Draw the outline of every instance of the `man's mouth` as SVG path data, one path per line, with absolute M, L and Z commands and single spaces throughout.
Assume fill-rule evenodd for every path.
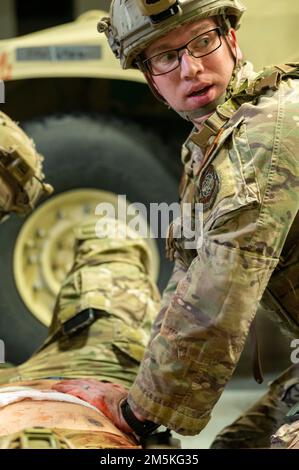
M 190 97 L 204 95 L 212 86 L 213 85 L 208 85 L 210 86 L 207 86 L 191 93 L 187 96 Z

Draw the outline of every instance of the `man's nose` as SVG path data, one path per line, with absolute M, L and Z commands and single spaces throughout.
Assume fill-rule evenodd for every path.
M 181 68 L 181 78 L 184 79 L 192 79 L 198 74 L 196 73 L 201 73 L 204 69 L 200 58 L 196 58 L 191 55 L 187 49 L 185 49 L 184 52 L 181 57 L 180 70 Z

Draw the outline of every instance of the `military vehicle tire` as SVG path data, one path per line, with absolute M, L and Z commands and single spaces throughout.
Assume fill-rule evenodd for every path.
M 177 181 L 162 162 L 168 161 L 165 157 L 168 150 L 156 136 L 145 131 L 135 124 L 96 115 L 69 115 L 65 116 L 49 116 L 20 124 L 34 140 L 38 149 L 45 157 L 44 169 L 47 179 L 55 188 L 54 197 L 67 191 L 82 188 L 95 188 L 127 196 L 129 202 L 140 202 L 148 206 L 152 202 L 162 202 L 171 203 L 177 201 Z M 0 263 L 0 339 L 5 341 L 6 360 L 16 364 L 23 362 L 39 347 L 47 333 L 47 328 L 35 318 L 26 306 L 16 286 L 14 271 L 14 251 L 19 232 L 30 216 L 26 220 L 13 216 L 1 226 L 0 237 L 1 254 Z M 160 238 L 158 242 L 161 264 L 158 284 L 162 291 L 171 273 L 171 264 L 165 260 L 164 250 L 165 240 Z M 47 204 L 46 200 L 40 204 Z

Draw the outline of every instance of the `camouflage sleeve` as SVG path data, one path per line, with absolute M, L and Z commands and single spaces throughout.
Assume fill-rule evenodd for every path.
M 158 422 L 182 434 L 191 435 L 199 433 L 209 421 L 211 412 L 233 372 L 238 361 L 259 302 L 280 256 L 285 239 L 299 209 L 299 174 L 298 161 L 299 129 L 299 88 L 287 83 L 273 96 L 272 92 L 260 100 L 260 106 L 247 105 L 243 113 L 248 113 L 212 159 L 220 181 L 220 188 L 212 207 L 205 212 L 203 245 L 183 278 L 179 283 L 167 309 L 159 332 L 146 351 L 143 362 L 129 395 L 129 401 L 133 409 L 138 411 L 148 419 Z
M 179 258 L 176 258 L 174 264 L 173 271 L 165 289 L 164 288 L 163 295 L 161 301 L 161 307 L 159 313 L 156 318 L 153 325 L 150 339 L 150 343 L 160 331 L 164 316 L 167 309 L 176 291 L 177 286 L 180 280 L 185 276 L 187 269 L 186 267 Z
M 172 274 L 168 282 L 166 287 L 163 292 L 161 303 L 162 308 L 169 305 L 170 301 L 172 298 L 176 290 L 177 286 L 179 282 L 185 275 L 187 271 L 187 269 L 185 265 L 179 258 L 175 258 Z

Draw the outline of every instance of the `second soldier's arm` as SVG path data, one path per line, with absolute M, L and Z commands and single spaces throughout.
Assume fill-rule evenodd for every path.
M 155 320 L 153 325 L 150 339 L 149 344 L 159 332 L 164 318 L 165 313 L 176 291 L 177 286 L 179 282 L 183 279 L 186 273 L 187 269 L 183 262 L 179 258 L 175 258 L 174 265 L 171 277 L 170 278 L 165 289 L 164 288 L 163 295 L 161 301 L 161 306 L 160 311 Z
M 285 86 L 283 101 L 279 91 L 276 96 L 277 101 L 265 98 L 262 110 L 257 108 L 247 123 L 236 130 L 229 146 L 218 153 L 213 163 L 220 175 L 220 191 L 209 220 L 206 224 L 202 246 L 184 278 L 178 284 L 176 292 L 166 310 L 160 330 L 147 349 L 136 380 L 129 393 L 128 401 L 134 413 L 164 425 L 182 434 L 191 435 L 199 433 L 209 421 L 212 410 L 234 370 L 241 354 L 250 325 L 271 275 L 277 264 L 288 233 L 299 208 L 298 188 L 299 182 L 298 160 L 296 156 L 299 140 L 298 128 L 295 123 L 298 118 L 298 102 L 292 100 L 292 90 Z M 268 120 L 265 126 L 266 115 Z

